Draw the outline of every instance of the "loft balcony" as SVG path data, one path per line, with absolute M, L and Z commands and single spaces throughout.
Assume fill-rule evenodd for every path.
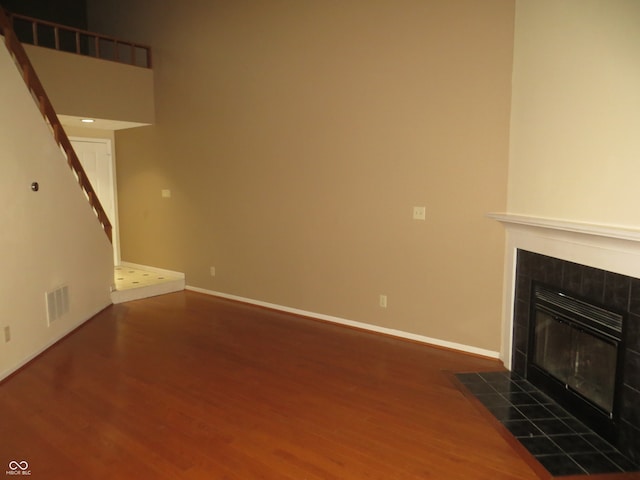
M 89 117 L 97 120 L 93 127 L 112 130 L 152 124 L 155 120 L 153 71 L 151 67 L 151 51 L 149 47 L 77 29 L 18 15 L 10 15 L 13 26 L 62 123 L 66 126 L 79 126 L 81 118 Z

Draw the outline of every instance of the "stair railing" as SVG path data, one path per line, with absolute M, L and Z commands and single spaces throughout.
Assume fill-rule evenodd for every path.
M 4 10 L 0 6 L 0 32 L 4 35 L 5 43 L 21 73 L 26 84 L 37 103 L 41 113 L 51 128 L 55 140 L 67 157 L 67 161 L 78 181 L 110 242 L 112 241 L 112 226 L 81 164 L 63 127 L 59 120 L 51 103 L 24 49 L 14 32 L 10 21 Z

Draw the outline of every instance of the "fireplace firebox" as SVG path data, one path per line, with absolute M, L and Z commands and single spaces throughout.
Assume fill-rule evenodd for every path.
M 512 356 L 511 365 L 513 372 L 524 377 L 565 407 L 573 415 L 583 420 L 632 460 L 640 464 L 640 279 L 525 250 L 517 249 L 515 277 Z
M 527 378 L 605 438 L 615 443 L 618 416 L 619 390 L 622 378 L 618 368 L 624 361 L 620 358 L 623 336 L 622 332 L 624 316 L 620 313 L 604 309 L 554 288 L 535 283 L 532 293 L 531 331 L 529 337 L 531 343 L 528 349 L 531 353 L 527 367 Z

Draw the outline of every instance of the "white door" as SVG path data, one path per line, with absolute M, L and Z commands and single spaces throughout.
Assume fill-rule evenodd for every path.
M 115 163 L 111 153 L 111 141 L 107 139 L 97 139 L 77 137 L 70 138 L 74 149 L 87 175 L 106 214 L 112 225 L 112 235 L 114 251 L 114 265 L 119 265 L 120 259 L 117 214 L 117 204 L 115 176 Z

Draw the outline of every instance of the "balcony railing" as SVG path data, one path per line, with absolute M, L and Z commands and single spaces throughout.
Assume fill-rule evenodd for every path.
M 13 29 L 20 41 L 24 43 L 71 53 L 89 56 L 105 60 L 109 60 L 145 68 L 152 68 L 151 48 L 147 46 L 125 41 L 83 30 L 16 14 L 9 14 Z

